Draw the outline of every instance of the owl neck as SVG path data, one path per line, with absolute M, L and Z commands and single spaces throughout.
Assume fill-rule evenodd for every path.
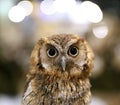
M 41 86 L 43 90 L 42 90 L 44 94 L 48 95 L 48 97 L 52 100 L 57 100 L 59 99 L 65 101 L 67 100 L 68 101 L 71 103 L 73 102 L 71 101 L 75 102 L 79 100 L 81 100 L 83 103 L 89 103 L 91 94 L 90 89 L 90 83 L 88 79 L 86 79 L 82 80 L 78 78 L 79 79 L 76 79 L 72 78 L 74 79 L 59 78 L 55 76 L 48 76 L 44 75 L 44 76 L 41 75 L 39 79 L 40 79 L 39 83 L 37 84 L 41 84 Z M 38 87 L 40 86 L 35 86 Z M 83 105 L 84 105 L 84 104 L 80 104 Z M 86 105 L 88 104 L 85 104 Z
M 82 102 L 84 103 L 89 103 L 91 94 L 90 89 L 91 86 L 88 78 L 84 79 L 71 77 L 68 76 L 63 73 L 63 75 L 61 74 L 55 74 L 51 72 L 51 73 L 42 72 L 38 72 L 37 74 L 37 71 L 35 75 L 34 73 L 34 78 L 32 80 L 32 85 L 34 89 L 38 92 L 38 91 L 42 91 L 45 96 L 42 97 L 46 97 L 46 96 L 50 98 L 50 100 L 56 100 L 60 99 L 66 102 L 66 103 L 68 102 L 72 103 L 73 99 L 75 101 L 79 100 L 83 100 Z M 84 105 L 84 104 L 80 104 L 83 105 Z M 88 104 L 85 104 L 86 105 Z

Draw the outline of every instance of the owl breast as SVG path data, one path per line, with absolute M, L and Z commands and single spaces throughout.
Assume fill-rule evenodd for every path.
M 91 94 L 89 88 L 90 90 L 90 84 L 88 79 L 86 79 L 83 81 L 79 79 L 75 80 L 69 80 L 61 79 L 58 77 L 54 76 L 50 76 L 46 74 L 45 75 L 41 74 L 43 75 L 40 75 L 35 78 L 30 82 L 28 87 L 25 93 L 26 96 L 24 96 L 24 102 L 26 102 L 26 103 L 22 105 L 35 105 L 36 102 L 36 105 L 88 105 L 89 101 L 90 95 Z M 46 81 L 43 81 L 44 80 Z

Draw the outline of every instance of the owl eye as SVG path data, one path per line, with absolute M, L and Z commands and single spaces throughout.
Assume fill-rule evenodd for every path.
M 68 51 L 68 55 L 73 56 L 74 56 L 74 57 L 78 55 L 79 52 L 77 47 L 75 46 L 71 46 Z
M 54 48 L 49 48 L 47 51 L 47 55 L 50 57 L 55 57 L 57 54 L 58 53 L 56 49 Z

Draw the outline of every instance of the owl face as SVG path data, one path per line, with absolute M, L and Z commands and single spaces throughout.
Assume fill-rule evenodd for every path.
M 57 73 L 61 74 L 65 73 L 69 76 L 82 76 L 84 72 L 86 76 L 87 72 L 89 74 L 90 71 L 87 71 L 87 70 L 92 63 L 91 56 L 93 59 L 93 54 L 91 50 L 88 46 L 88 45 L 85 40 L 79 37 L 80 36 L 70 35 L 56 35 L 51 37 L 41 39 L 38 44 L 40 43 L 41 46 L 38 47 L 39 49 L 37 53 L 36 62 L 41 65 L 45 72 Z M 34 54 L 32 54 L 34 58 L 35 60 Z

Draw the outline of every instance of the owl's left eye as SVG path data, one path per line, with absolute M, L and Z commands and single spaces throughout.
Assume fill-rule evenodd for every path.
M 68 55 L 69 55 L 74 57 L 78 55 L 79 51 L 77 47 L 75 46 L 71 46 L 68 51 Z
M 55 57 L 58 53 L 56 49 L 54 48 L 49 48 L 47 51 L 47 55 L 50 57 Z

